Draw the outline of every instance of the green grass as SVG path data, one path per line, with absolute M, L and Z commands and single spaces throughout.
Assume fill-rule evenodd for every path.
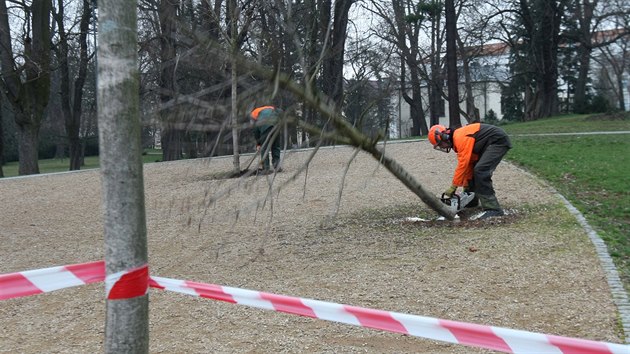
M 68 157 L 63 159 L 45 159 L 39 160 L 40 173 L 64 172 L 69 170 L 69 161 Z M 143 163 L 157 162 L 161 161 L 162 155 L 161 150 L 150 149 L 146 149 L 144 154 L 142 155 Z M 2 166 L 3 172 L 5 177 L 14 177 L 19 175 L 18 173 L 19 163 L 17 162 L 10 162 Z M 86 156 L 84 160 L 84 164 L 81 168 L 81 170 L 93 169 L 94 168 L 99 168 L 99 160 L 98 156 Z
M 607 244 L 610 253 L 619 271 L 626 288 L 630 290 L 630 211 L 630 134 L 615 135 L 538 136 L 512 136 L 513 148 L 505 158 L 512 161 L 547 180 L 579 210 Z M 630 119 L 617 116 L 609 118 L 600 116 L 579 116 L 573 115 L 540 120 L 533 122 L 507 124 L 503 127 L 510 134 L 548 133 L 559 132 L 581 132 L 619 130 L 630 131 Z
M 619 114 L 614 116 L 590 115 L 567 115 L 528 122 L 518 123 L 509 123 L 503 126 L 510 134 L 552 133 L 555 132 L 563 133 L 580 132 L 630 130 L 630 114 L 625 115 Z

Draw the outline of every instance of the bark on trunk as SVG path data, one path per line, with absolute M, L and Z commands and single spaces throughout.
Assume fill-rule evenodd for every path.
M 139 76 L 137 62 L 136 1 L 99 0 L 99 18 L 101 25 L 98 43 L 98 120 L 104 220 L 106 273 L 110 275 L 147 265 L 146 221 L 141 153 L 142 154 L 139 112 Z M 144 294 L 125 299 L 107 300 L 106 304 L 105 353 L 148 353 L 149 343 L 148 316 L 148 294 Z M 149 279 L 136 279 L 132 286 L 143 285 Z
M 431 77 L 429 85 L 429 98 L 430 120 L 430 127 L 439 123 L 440 114 L 442 111 L 442 107 L 439 107 L 443 104 L 442 95 L 443 80 L 441 70 L 441 48 L 442 44 L 440 30 L 440 24 L 438 19 L 432 19 L 431 41 L 432 43 L 431 47 L 433 52 L 431 56 Z
M 345 42 L 347 35 L 347 27 L 349 19 L 349 9 L 356 0 L 336 0 L 334 3 L 334 19 L 332 25 L 332 30 L 329 37 L 329 48 L 324 63 L 322 80 L 324 87 L 323 91 L 334 103 L 337 109 L 340 110 L 343 98 L 343 68 L 345 48 Z
M 466 51 L 464 44 L 461 40 L 460 36 L 458 34 L 457 39 L 460 56 L 462 63 L 462 71 L 464 78 L 465 99 L 466 107 L 466 119 L 469 124 L 475 121 L 480 121 L 481 118 L 478 110 L 475 105 L 474 99 L 474 95 L 472 83 L 472 79 L 470 71 L 469 61 L 469 57 Z
M 14 109 L 16 122 L 19 133 L 19 155 L 20 161 L 19 174 L 23 175 L 39 173 L 38 160 L 38 135 L 43 115 L 49 101 L 51 80 L 50 71 L 50 17 L 52 5 L 50 1 L 33 2 L 30 8 L 32 32 L 26 34 L 23 45 L 24 50 L 23 57 L 25 61 L 23 67 L 24 82 L 20 81 L 22 76 L 16 70 L 19 66 L 15 61 L 12 49 L 7 9 L 4 1 L 0 6 L 0 44 L 2 48 L 0 52 L 0 66 L 2 70 L 2 81 L 3 89 Z
M 173 98 L 176 93 L 175 80 L 175 68 L 176 46 L 175 40 L 176 30 L 176 17 L 178 5 L 178 0 L 161 0 L 159 6 L 159 16 L 161 33 L 160 36 L 160 60 L 162 68 L 160 74 L 160 86 L 161 90 L 160 99 L 162 103 L 167 102 Z M 160 112 L 160 118 L 162 122 L 162 157 L 163 161 L 169 161 L 181 159 L 182 155 L 182 143 L 183 133 L 174 127 L 176 116 L 173 109 L 162 109 Z
M 592 50 L 589 45 L 588 47 L 581 45 L 578 49 L 579 61 L 578 74 L 578 78 L 575 85 L 574 100 L 574 113 L 585 113 L 588 109 L 588 104 L 586 96 L 586 91 L 587 81 L 589 76 L 591 55 Z
M 619 108 L 621 111 L 625 112 L 625 103 L 624 92 L 623 79 L 623 75 L 621 74 L 622 75 L 617 74 L 616 76 L 617 80 L 617 92 Z
M 4 97 L 0 96 L 0 178 L 3 178 L 4 176 L 2 167 L 4 163 L 4 140 L 3 119 L 2 108 L 3 98 Z
M 38 158 L 39 124 L 20 124 L 17 126 L 18 130 L 18 143 L 19 167 L 18 171 L 19 175 L 26 175 L 37 174 L 39 173 Z
M 457 35 L 456 24 L 456 20 L 454 0 L 446 0 L 445 3 L 446 27 L 446 34 L 447 50 L 446 54 L 447 68 L 448 96 L 449 108 L 449 124 L 451 128 L 461 127 L 460 111 L 459 106 L 459 79 L 457 69 L 457 52 L 456 39 Z
M 231 9 L 230 13 L 231 19 L 231 39 L 232 51 L 231 72 L 231 109 L 230 118 L 232 137 L 233 159 L 233 174 L 237 176 L 240 174 L 240 163 L 239 140 L 238 119 L 237 115 L 238 85 L 237 86 L 238 78 L 236 56 L 238 53 L 238 30 L 237 26 L 238 20 L 236 1 L 232 0 L 229 3 L 228 9 Z
M 167 123 L 162 126 L 161 144 L 162 148 L 162 161 L 172 161 L 181 159 L 182 155 L 183 147 L 182 138 L 183 140 L 183 133 L 179 130 L 173 127 L 172 127 Z

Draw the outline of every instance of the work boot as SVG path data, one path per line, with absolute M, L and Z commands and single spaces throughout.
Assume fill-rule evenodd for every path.
M 479 201 L 483 210 L 482 212 L 472 217 L 471 220 L 479 220 L 486 219 L 492 217 L 497 217 L 504 216 L 505 214 L 502 209 L 497 200 L 495 195 L 483 195 L 477 194 L 474 196 L 478 197 Z
M 487 209 L 489 210 L 484 210 L 482 213 L 475 217 L 475 220 L 481 220 L 493 217 L 497 217 L 504 216 L 505 214 L 502 209 L 495 210 L 497 209 Z

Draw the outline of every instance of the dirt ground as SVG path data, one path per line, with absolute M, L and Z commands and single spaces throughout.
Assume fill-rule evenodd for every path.
M 330 218 L 336 207 L 345 167 L 354 153 L 350 147 L 322 148 L 304 171 L 293 178 L 311 152 L 304 151 L 285 154 L 285 171 L 275 176 L 254 176 L 237 179 L 217 179 L 220 174 L 230 170 L 233 159 L 193 160 L 145 165 L 145 179 L 150 271 L 152 275 L 235 287 L 377 309 L 622 344 L 616 311 L 605 276 L 590 240 L 561 202 L 539 181 L 507 163 L 501 163 L 494 176 L 498 198 L 510 215 L 500 219 L 471 222 L 407 222 L 405 217 L 435 218 L 435 214 L 371 157 L 361 153 L 349 165 L 336 218 Z M 150 352 L 155 353 L 304 353 L 480 353 L 489 351 L 237 305 L 157 290 L 150 290 Z M 79 172 L 0 180 L 0 274 L 104 259 L 100 180 L 98 171 Z M 105 307 L 103 283 L 0 302 L 0 353 L 95 353 L 103 351 Z M 436 195 L 449 185 L 456 157 L 432 150 L 427 142 L 389 144 L 385 150 Z M 242 164 L 250 158 L 242 155 Z

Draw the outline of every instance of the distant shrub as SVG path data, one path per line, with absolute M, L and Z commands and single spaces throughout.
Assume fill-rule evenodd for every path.
M 486 114 L 483 120 L 485 123 L 494 124 L 498 123 L 498 117 L 496 113 L 491 109 L 486 113 Z

